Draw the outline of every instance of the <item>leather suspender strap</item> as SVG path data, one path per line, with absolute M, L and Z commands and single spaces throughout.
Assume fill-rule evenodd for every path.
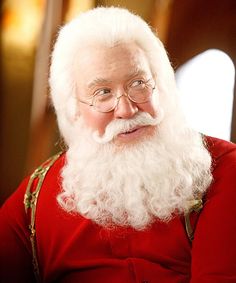
M 191 201 L 190 200 L 189 207 L 190 207 L 188 211 L 184 214 L 185 224 L 185 226 L 186 232 L 191 243 L 193 241 L 194 237 L 194 233 L 197 222 L 195 221 L 194 225 L 192 225 L 190 220 L 190 216 L 192 212 L 196 212 L 198 213 L 202 210 L 203 206 L 203 202 L 202 199 L 198 198 L 200 199 L 195 199 Z
M 39 267 L 37 255 L 36 238 L 35 220 L 36 214 L 37 202 L 40 191 L 44 180 L 46 175 L 50 168 L 59 157 L 61 156 L 62 152 L 59 152 L 59 153 L 50 158 L 44 163 L 36 169 L 30 177 L 26 190 L 24 198 L 24 201 L 25 211 L 29 218 L 29 226 L 28 226 L 30 234 L 30 239 L 32 251 L 32 259 L 33 269 L 37 282 L 41 282 L 40 277 Z M 32 185 L 36 182 L 36 186 Z

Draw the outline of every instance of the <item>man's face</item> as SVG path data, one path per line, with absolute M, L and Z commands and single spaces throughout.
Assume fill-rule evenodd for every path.
M 139 104 L 131 101 L 125 95 L 128 89 L 131 85 L 135 85 L 141 82 L 152 81 L 154 83 L 150 68 L 146 57 L 143 51 L 137 45 L 133 44 L 122 44 L 112 47 L 92 46 L 79 50 L 79 61 L 75 63 L 77 90 L 77 95 L 79 99 L 90 102 L 95 93 L 105 93 L 111 91 L 120 97 L 118 105 L 111 112 L 105 113 L 99 112 L 92 107 L 79 101 L 79 115 L 81 115 L 86 125 L 93 131 L 98 131 L 99 135 L 103 135 L 108 124 L 115 119 L 131 119 L 140 111 L 149 113 L 152 117 L 156 118 L 156 111 L 152 99 L 144 103 Z M 153 126 L 136 126 L 131 132 L 118 134 L 114 141 L 121 143 L 131 143 L 136 141 L 145 136 L 152 135 L 155 130 Z

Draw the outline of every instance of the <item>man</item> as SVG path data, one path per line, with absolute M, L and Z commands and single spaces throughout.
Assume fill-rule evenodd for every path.
M 84 13 L 61 29 L 52 56 L 50 75 L 51 96 L 56 112 L 60 130 L 68 148 L 66 152 L 53 157 L 26 179 L 4 205 L 1 211 L 1 282 L 34 282 L 34 273 L 40 282 L 105 282 L 122 283 L 126 282 L 197 283 L 219 283 L 236 282 L 236 207 L 235 203 L 236 189 L 236 146 L 228 142 L 203 136 L 188 127 L 180 106 L 172 68 L 162 44 L 143 20 L 124 9 L 116 8 L 97 8 Z

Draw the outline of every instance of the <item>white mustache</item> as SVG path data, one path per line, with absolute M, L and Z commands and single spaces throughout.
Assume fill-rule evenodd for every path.
M 117 136 L 119 134 L 131 131 L 136 127 L 139 126 L 150 126 L 148 125 L 154 126 L 158 125 L 162 120 L 164 116 L 164 112 L 163 110 L 159 108 L 158 111 L 158 117 L 154 118 L 148 113 L 144 112 L 138 112 L 133 119 L 118 119 L 111 122 L 108 125 L 103 136 L 99 136 L 98 130 L 92 134 L 93 139 L 98 143 L 103 144 L 105 144 L 113 140 L 113 138 Z

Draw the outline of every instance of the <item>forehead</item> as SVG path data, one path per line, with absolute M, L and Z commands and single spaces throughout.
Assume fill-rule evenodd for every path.
M 138 47 L 134 42 L 129 44 L 119 44 L 115 46 L 111 47 L 97 46 L 89 46 L 85 48 L 81 48 L 78 53 L 78 57 L 75 61 L 75 67 L 76 78 L 77 84 L 88 86 L 93 80 L 97 79 L 97 81 L 101 80 L 106 80 L 111 82 L 125 80 L 133 76 L 131 75 L 140 74 L 149 76 L 151 73 L 148 61 L 146 55 L 142 49 Z

